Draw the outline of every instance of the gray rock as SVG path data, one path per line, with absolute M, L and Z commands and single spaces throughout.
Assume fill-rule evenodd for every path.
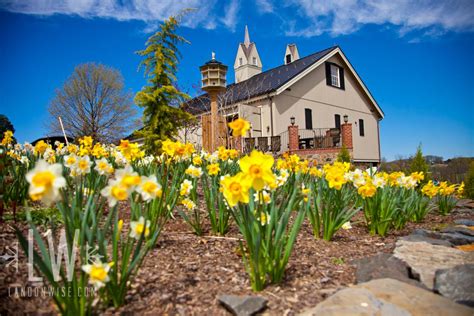
M 407 264 L 410 269 L 411 273 L 414 278 L 419 280 L 429 289 L 433 289 L 434 285 L 434 278 L 436 270 L 453 268 L 458 265 L 474 263 L 474 253 L 470 252 L 466 252 L 453 248 L 430 244 L 425 242 L 411 242 L 404 240 L 398 240 L 394 252 L 394 256 Z
M 234 315 L 239 316 L 248 316 L 253 315 L 261 311 L 266 308 L 267 304 L 267 299 L 261 297 L 255 296 L 244 296 L 226 295 L 222 295 L 218 297 L 218 301 L 230 312 Z
M 454 223 L 458 225 L 473 226 L 474 226 L 474 220 L 466 219 L 456 219 L 458 220 L 454 220 Z
M 356 282 L 357 284 L 370 281 L 374 279 L 387 278 L 399 280 L 413 285 L 425 288 L 421 283 L 409 278 L 409 268 L 404 262 L 390 254 L 384 253 L 379 253 L 377 255 L 353 261 L 356 266 Z
M 451 226 L 453 227 L 448 227 L 440 231 L 443 233 L 449 233 L 460 234 L 468 236 L 474 237 L 474 230 L 472 230 L 465 226 Z
M 300 314 L 306 316 L 312 315 L 335 316 L 364 315 L 370 316 L 374 315 L 403 316 L 407 315 L 416 316 L 459 315 L 457 316 L 471 315 L 474 311 L 468 307 L 455 303 L 448 299 L 430 292 L 397 280 L 389 279 L 377 279 L 366 283 L 362 283 L 350 288 L 339 291 L 313 308 Z
M 445 240 L 449 242 L 454 245 L 464 245 L 474 243 L 474 237 L 463 234 L 457 233 L 447 233 L 449 232 L 444 233 L 429 231 L 422 229 L 417 229 L 413 231 L 412 235 L 419 235 L 435 239 Z
M 410 234 L 412 235 L 405 236 L 400 238 L 400 239 L 412 242 L 426 242 L 430 244 L 451 247 L 454 245 L 452 243 L 446 240 L 433 238 L 424 235 L 416 234 Z
M 435 291 L 444 296 L 449 298 L 458 303 L 474 307 L 474 264 L 468 264 L 464 265 L 460 265 L 450 269 L 437 270 L 435 275 L 434 288 Z

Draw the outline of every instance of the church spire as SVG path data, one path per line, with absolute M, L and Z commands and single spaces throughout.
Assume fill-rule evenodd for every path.
M 236 83 L 246 80 L 257 74 L 262 73 L 262 63 L 256 47 L 255 43 L 250 41 L 249 31 L 246 24 L 245 29 L 244 42 L 239 44 L 234 64 L 235 78 Z
M 244 42 L 245 46 L 248 48 L 250 44 L 250 39 L 247 24 L 245 27 L 245 31 Z

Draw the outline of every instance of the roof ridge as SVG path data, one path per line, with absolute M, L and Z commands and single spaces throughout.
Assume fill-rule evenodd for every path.
M 336 48 L 339 48 L 339 46 L 337 45 L 326 49 L 316 52 L 301 58 L 289 64 L 285 64 L 277 66 L 273 68 L 268 69 L 245 80 L 238 83 L 233 83 L 227 86 L 235 85 L 238 84 L 243 83 L 249 80 L 257 77 L 263 75 L 268 72 L 273 71 L 279 68 L 283 67 L 287 67 L 293 64 L 294 66 L 294 63 L 318 54 L 322 53 L 326 51 L 331 51 Z M 308 66 L 312 64 L 312 63 L 308 65 Z

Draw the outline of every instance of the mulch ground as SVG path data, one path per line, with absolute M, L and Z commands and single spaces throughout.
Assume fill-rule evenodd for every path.
M 105 314 L 192 315 L 228 315 L 227 311 L 217 303 L 217 296 L 222 294 L 255 295 L 252 291 L 240 256 L 238 239 L 241 237 L 235 225 L 226 237 L 211 236 L 208 232 L 202 237 L 193 235 L 186 223 L 178 217 L 168 222 L 159 240 L 157 247 L 150 252 L 129 291 L 126 305 L 118 309 L 110 308 L 104 311 Z M 355 283 L 355 269 L 351 262 L 355 259 L 373 255 L 379 252 L 393 252 L 397 238 L 408 234 L 416 228 L 439 230 L 457 218 L 467 218 L 471 215 L 456 211 L 447 216 L 429 214 L 422 224 L 409 223 L 406 228 L 400 231 L 393 231 L 385 238 L 369 235 L 360 214 L 354 218 L 353 228 L 349 230 L 340 230 L 331 242 L 314 239 L 308 221 L 303 225 L 286 271 L 285 279 L 281 284 L 268 286 L 265 290 L 257 294 L 268 299 L 269 303 L 266 313 L 273 315 L 294 315 L 318 303 L 339 289 Z M 27 257 L 19 250 L 18 272 L 12 267 L 0 266 L 0 315 L 13 314 L 55 314 L 56 309 L 50 297 L 13 297 L 11 290 L 12 286 L 28 286 Z M 16 238 L 10 223 L 0 225 L 0 255 L 4 254 L 7 247 L 15 246 Z

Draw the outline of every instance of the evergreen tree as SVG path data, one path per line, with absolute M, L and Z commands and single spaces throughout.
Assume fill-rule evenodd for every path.
M 9 130 L 13 132 L 14 133 L 15 131 L 14 127 L 10 120 L 9 121 L 8 117 L 2 114 L 0 114 L 0 136 L 3 136 L 4 132 L 8 131 Z
M 338 154 L 337 159 L 338 162 L 351 162 L 351 156 L 349 151 L 344 144 Z
M 144 137 L 144 141 L 145 149 L 150 153 L 155 153 L 160 149 L 162 140 L 175 137 L 180 126 L 193 117 L 179 107 L 189 96 L 176 88 L 176 79 L 178 60 L 180 56 L 177 45 L 181 43 L 188 43 L 184 38 L 176 34 L 176 30 L 179 25 L 180 16 L 176 17 L 171 17 L 162 23 L 160 30 L 153 35 L 147 40 L 145 49 L 136 53 L 144 58 L 139 66 L 144 68 L 145 76 L 147 77 L 148 85 L 143 87 L 141 91 L 136 94 L 135 101 L 138 106 L 144 108 L 143 115 L 144 128 L 135 133 L 139 136 Z
M 469 170 L 466 176 L 465 183 L 464 196 L 465 196 L 471 199 L 474 199 L 474 161 L 472 161 L 469 166 Z
M 10 131 L 13 133 L 15 133 L 15 129 L 13 125 L 6 115 L 0 114 L 0 140 L 3 138 L 4 134 L 6 131 Z M 14 137 L 13 139 L 13 143 L 16 143 L 16 139 Z
M 425 176 L 425 180 L 422 182 L 427 182 L 429 178 L 429 166 L 423 156 L 421 144 L 417 147 L 417 151 L 414 157 L 412 158 L 409 169 L 409 172 L 423 172 Z

